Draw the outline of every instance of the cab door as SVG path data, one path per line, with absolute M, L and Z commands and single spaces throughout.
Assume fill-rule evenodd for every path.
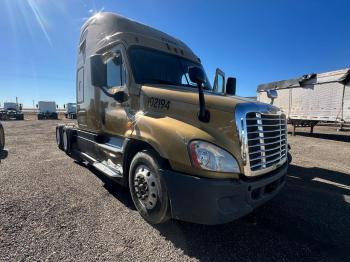
M 117 102 L 114 98 L 107 96 L 104 92 L 100 91 L 100 115 L 102 128 L 102 132 L 106 134 L 114 137 L 114 141 L 119 145 L 121 145 L 124 139 L 125 134 L 127 130 L 129 102 L 127 98 L 128 96 L 128 74 L 125 59 L 125 49 L 121 44 L 104 53 L 104 59 L 106 66 L 106 85 L 105 90 L 110 94 L 114 94 L 120 92 L 124 92 L 126 99 L 123 101 Z

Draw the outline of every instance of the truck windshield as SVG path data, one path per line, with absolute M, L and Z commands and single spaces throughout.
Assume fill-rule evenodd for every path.
M 188 68 L 192 66 L 196 66 L 203 69 L 202 65 L 180 57 L 163 52 L 151 49 L 140 47 L 134 47 L 129 50 L 129 56 L 135 80 L 138 84 L 162 84 L 178 86 L 182 86 L 196 88 L 196 84 L 190 81 L 188 73 Z M 212 88 L 207 78 L 206 82 L 204 85 L 204 89 L 212 91 Z
M 17 104 L 15 103 L 4 103 L 4 110 L 17 110 Z

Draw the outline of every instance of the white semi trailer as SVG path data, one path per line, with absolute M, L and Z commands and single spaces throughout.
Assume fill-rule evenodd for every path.
M 49 119 L 58 119 L 58 115 L 56 111 L 56 109 L 57 107 L 55 102 L 51 101 L 39 101 L 37 105 L 37 107 L 39 111 L 37 115 L 38 120 Z
M 350 68 L 346 69 L 322 73 L 305 75 L 301 77 L 293 79 L 274 82 L 259 85 L 257 91 L 257 99 L 261 102 L 270 103 L 271 99 L 266 94 L 272 90 L 276 90 L 279 96 L 274 99 L 273 104 L 281 109 L 286 115 L 289 123 L 293 125 L 293 135 L 297 126 L 311 126 L 310 132 L 312 133 L 314 126 L 320 122 L 328 122 L 339 123 L 341 128 L 346 123 L 350 123 Z

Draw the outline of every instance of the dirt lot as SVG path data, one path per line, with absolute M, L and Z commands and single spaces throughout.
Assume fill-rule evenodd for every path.
M 111 182 L 96 171 L 79 165 L 56 148 L 54 137 L 55 125 L 63 121 L 25 121 L 17 122 L 4 122 L 8 154 L 3 154 L 0 166 L 0 261 L 23 260 L 75 260 L 172 261 L 189 260 L 212 261 L 296 261 L 304 260 L 323 261 L 349 261 L 350 234 L 350 132 L 335 133 L 335 128 L 323 127 L 315 127 L 315 136 L 309 137 L 304 129 L 298 129 L 297 136 L 288 138 L 292 147 L 293 163 L 290 168 L 286 187 L 276 198 L 250 215 L 232 223 L 218 226 L 205 226 L 173 221 L 165 225 L 154 227 L 146 223 L 135 210 L 127 190 Z

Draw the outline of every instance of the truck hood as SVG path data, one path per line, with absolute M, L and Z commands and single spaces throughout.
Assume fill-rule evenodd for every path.
M 189 104 L 199 106 L 198 90 L 194 87 L 193 90 L 179 86 L 180 87 L 171 87 L 163 85 L 145 85 L 141 88 L 147 96 L 156 98 L 165 99 L 174 102 L 179 102 L 183 104 Z M 233 111 L 237 104 L 246 103 L 246 102 L 253 103 L 259 103 L 248 99 L 236 96 L 229 96 L 208 92 L 204 92 L 206 107 L 208 110 L 215 109 L 220 111 L 233 112 Z
M 145 85 L 141 89 L 140 95 L 137 99 L 140 103 L 140 109 L 136 118 L 135 137 L 141 137 L 157 149 L 165 159 L 169 159 L 172 168 L 179 171 L 198 175 L 202 175 L 210 177 L 231 177 L 231 175 L 223 173 L 218 174 L 210 173 L 199 170 L 193 168 L 188 155 L 188 142 L 194 140 L 203 140 L 214 144 L 224 149 L 232 154 L 238 162 L 242 173 L 244 169 L 244 161 L 242 157 L 240 135 L 240 121 L 236 121 L 237 113 L 253 110 L 252 112 L 257 112 L 274 110 L 273 106 L 234 96 L 227 96 L 205 92 L 206 109 L 210 111 L 210 122 L 203 122 L 198 119 L 199 103 L 197 88 L 191 89 L 180 87 L 176 88 L 167 86 Z

